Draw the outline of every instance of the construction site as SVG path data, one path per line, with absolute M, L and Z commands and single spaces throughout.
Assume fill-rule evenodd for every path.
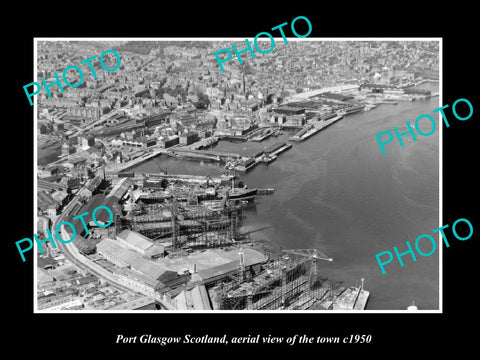
M 270 252 L 251 235 L 260 229 L 245 230 L 243 223 L 243 209 L 254 201 L 258 189 L 236 188 L 232 180 L 230 188 L 220 181 L 213 185 L 211 179 L 200 178 L 195 181 L 166 181 L 160 178 L 155 185 L 145 181 L 142 185 L 126 178 L 116 182 L 107 198 L 113 194 L 117 197 L 122 208 L 121 214 L 117 213 L 114 229 L 115 234 L 111 234 L 97 245 L 97 255 L 91 256 L 125 283 L 133 284 L 145 294 L 158 300 L 166 309 L 221 310 L 364 310 L 369 294 L 362 286 L 346 288 L 320 277 L 318 273 L 319 263 L 334 260 L 317 249 L 292 249 Z M 242 196 L 232 199 L 230 194 Z
M 334 261 L 316 249 L 293 249 L 282 251 L 286 255 L 274 257 L 263 265 L 260 272 L 256 274 L 246 271 L 241 257 L 237 277 L 231 277 L 230 281 L 209 287 L 209 293 L 214 309 L 223 310 L 305 310 L 315 308 L 319 310 L 335 310 L 339 309 L 352 310 L 361 310 L 365 308 L 369 293 L 363 289 L 363 280 L 361 288 L 353 287 L 349 289 L 342 287 L 335 286 L 329 281 L 320 281 L 317 271 L 317 260 Z
M 238 231 L 242 221 L 242 206 L 227 201 L 223 207 L 211 208 L 204 205 L 179 205 L 174 199 L 171 203 L 141 205 L 140 209 L 136 209 L 136 214 L 129 214 L 125 217 L 132 230 L 160 243 L 172 251 L 188 248 L 192 249 L 199 248 L 208 248 L 226 246 L 244 239 Z
M 239 230 L 242 225 L 242 208 L 246 205 L 246 201 L 229 199 L 229 191 L 224 191 L 222 197 L 218 197 L 219 186 L 211 186 L 207 180 L 204 186 L 195 183 L 169 184 L 165 183 L 163 188 L 146 181 L 138 192 L 130 191 L 129 196 L 129 202 L 126 207 L 127 213 L 123 219 L 122 225 L 147 237 L 162 245 L 171 252 L 179 251 L 183 249 L 212 248 L 226 246 L 246 240 L 245 234 L 241 234 Z

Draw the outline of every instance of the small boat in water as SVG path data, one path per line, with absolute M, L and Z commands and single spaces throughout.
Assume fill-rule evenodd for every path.
M 277 156 L 275 155 L 264 155 L 262 159 L 263 162 L 266 163 L 270 163 L 274 161 L 275 159 L 276 161 Z
M 412 311 L 414 311 L 418 310 L 417 306 L 415 306 L 414 301 L 412 301 L 412 305 L 408 306 L 407 310 Z

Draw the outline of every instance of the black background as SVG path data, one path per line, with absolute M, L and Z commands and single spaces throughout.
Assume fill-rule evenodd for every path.
M 309 7 L 291 2 L 266 4 L 269 9 L 261 11 L 258 4 L 228 3 L 176 4 L 167 9 L 163 3 L 113 3 L 102 7 L 94 3 L 75 4 L 72 8 L 51 2 L 6 15 L 14 22 L 2 24 L 4 38 L 3 73 L 8 78 L 3 87 L 3 132 L 4 141 L 3 221 L 4 237 L 3 241 L 4 277 L 7 281 L 2 291 L 4 323 L 8 336 L 6 343 L 18 352 L 31 348 L 38 357 L 64 356 L 137 355 L 159 356 L 177 354 L 183 351 L 215 358 L 244 351 L 251 356 L 259 357 L 258 351 L 289 353 L 307 351 L 311 356 L 320 357 L 329 354 L 341 355 L 347 350 L 370 354 L 377 351 L 384 356 L 415 356 L 421 353 L 429 354 L 452 347 L 466 351 L 474 346 L 476 325 L 473 318 L 479 305 L 475 292 L 475 265 L 480 231 L 475 203 L 479 196 L 475 183 L 478 164 L 476 147 L 479 116 L 478 83 L 476 21 L 473 8 L 459 3 L 443 10 L 440 5 L 423 9 L 408 3 L 359 4 L 353 7 L 347 3 L 327 4 L 319 2 Z M 443 248 L 443 314 L 230 314 L 33 314 L 33 259 L 30 254 L 23 264 L 15 246 L 15 241 L 33 235 L 33 109 L 26 99 L 22 86 L 33 81 L 33 37 L 251 37 L 284 22 L 290 22 L 297 16 L 306 16 L 311 21 L 313 30 L 309 37 L 443 37 L 443 104 L 451 104 L 459 98 L 467 98 L 473 104 L 474 114 L 468 121 L 456 121 L 448 108 L 446 112 L 451 126 L 443 129 L 443 224 L 451 224 L 460 217 L 472 221 L 475 230 L 472 238 L 463 242 L 452 239 L 450 248 Z M 371 334 L 374 340 L 368 345 L 217 345 L 194 345 L 166 346 L 139 344 L 115 344 L 116 334 L 131 336 L 149 334 L 154 336 L 213 335 L 242 336 L 261 334 L 287 337 L 296 334 L 312 336 L 347 336 L 351 334 Z

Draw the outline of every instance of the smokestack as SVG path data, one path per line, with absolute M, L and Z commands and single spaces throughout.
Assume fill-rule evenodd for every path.
M 193 272 L 194 274 L 197 273 L 197 268 L 196 264 L 193 264 Z

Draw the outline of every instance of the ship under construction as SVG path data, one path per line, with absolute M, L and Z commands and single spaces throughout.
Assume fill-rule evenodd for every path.
M 249 232 L 242 231 L 244 201 L 230 199 L 227 191 L 221 200 L 198 200 L 193 187 L 181 187 L 177 186 L 162 194 L 163 190 L 155 192 L 155 196 L 134 196 L 132 190 L 124 209 L 128 209 L 127 214 L 116 222 L 119 229 L 126 228 L 147 237 L 156 244 L 164 246 L 166 257 L 183 257 L 187 262 L 190 255 L 209 249 L 218 248 L 239 253 L 238 259 L 215 268 L 213 276 L 196 276 L 196 270 L 190 271 L 190 280 L 179 287 L 163 289 L 173 294 L 199 286 L 208 294 L 211 310 L 305 310 L 309 309 L 326 310 L 364 310 L 370 293 L 361 286 L 340 287 L 327 280 L 320 280 L 318 273 L 319 261 L 334 261 L 317 249 L 295 249 L 283 250 L 281 254 L 266 257 L 253 265 L 247 255 L 252 253 L 242 249 L 246 247 L 250 249 L 256 245 L 252 240 Z
M 318 260 L 334 261 L 316 249 L 293 249 L 291 250 L 283 250 L 284 256 L 277 256 L 266 262 L 259 272 L 245 271 L 243 255 L 241 252 L 237 276 L 231 276 L 229 281 L 216 284 L 208 289 L 213 309 L 222 310 L 306 310 L 310 309 L 325 310 L 364 310 L 370 293 L 363 289 L 363 278 L 361 287 L 346 288 L 335 286 L 331 281 L 321 281 L 317 273 Z

